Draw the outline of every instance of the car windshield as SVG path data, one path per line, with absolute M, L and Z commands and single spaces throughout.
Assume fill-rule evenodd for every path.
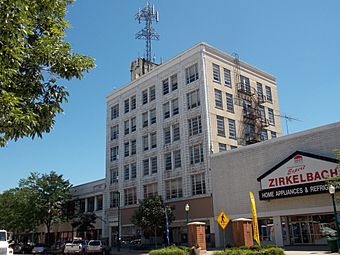
M 4 232 L 0 232 L 0 241 L 6 241 L 6 233 Z
M 95 241 L 90 241 L 89 244 L 91 246 L 100 246 L 101 244 L 102 243 L 98 240 L 93 240 Z

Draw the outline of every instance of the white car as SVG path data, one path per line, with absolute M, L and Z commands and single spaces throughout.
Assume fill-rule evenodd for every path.
M 103 255 L 108 254 L 109 248 L 108 250 L 108 246 L 104 245 L 102 241 L 100 240 L 90 240 L 88 243 L 86 251 L 89 254 L 101 254 Z
M 9 255 L 13 255 L 13 249 L 9 247 L 8 237 L 7 232 L 6 230 L 0 230 L 0 254 Z

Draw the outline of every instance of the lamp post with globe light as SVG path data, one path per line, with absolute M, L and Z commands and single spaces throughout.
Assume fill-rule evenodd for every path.
M 189 219 L 189 213 L 190 207 L 188 203 L 184 206 L 186 207 L 184 208 L 186 213 L 186 217 L 187 231 L 187 242 L 189 241 L 188 239 L 189 235 L 188 231 L 189 233 L 189 225 L 188 227 Z
M 334 212 L 335 222 L 337 234 L 337 243 L 339 249 L 339 232 L 340 234 L 338 222 L 337 215 L 335 200 L 335 186 L 333 185 L 329 185 L 329 192 L 332 198 L 333 208 Z

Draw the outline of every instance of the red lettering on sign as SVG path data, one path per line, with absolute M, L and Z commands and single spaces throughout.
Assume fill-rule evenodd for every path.
M 279 177 L 279 185 L 285 185 L 285 182 L 284 177 Z
M 299 176 L 295 175 L 294 174 L 293 179 L 294 184 L 298 183 L 298 177 Z
M 330 175 L 331 177 L 339 175 L 338 174 L 338 169 L 336 168 L 334 169 L 330 169 Z
M 286 184 L 293 184 L 292 180 L 291 179 L 292 176 L 286 176 Z
M 328 171 L 326 170 L 322 170 L 321 173 L 322 178 L 325 179 L 329 177 Z
M 269 181 L 269 187 L 275 187 L 274 182 L 273 184 L 274 180 L 275 179 L 271 179 L 267 180 Z
M 304 179 L 302 174 L 298 175 L 300 176 L 300 182 L 302 183 L 306 182 L 306 179 Z
M 313 174 L 312 173 L 308 173 L 306 174 L 307 178 L 307 181 L 310 181 L 308 182 L 313 181 Z

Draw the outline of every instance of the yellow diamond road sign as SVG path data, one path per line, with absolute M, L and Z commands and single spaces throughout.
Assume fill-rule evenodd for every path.
M 230 220 L 227 216 L 222 210 L 217 219 L 217 221 L 223 230 L 224 229 L 225 229 L 228 224 Z

